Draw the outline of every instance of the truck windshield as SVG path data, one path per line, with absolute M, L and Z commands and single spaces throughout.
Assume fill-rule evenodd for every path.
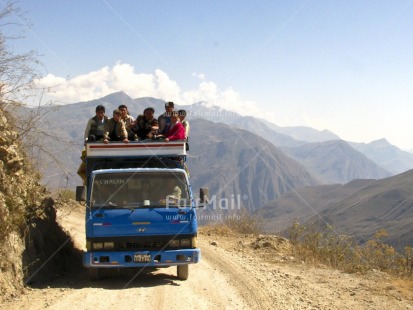
M 183 173 L 175 172 L 123 172 L 121 173 L 113 173 L 99 174 L 95 175 L 92 183 L 91 200 L 91 206 L 100 208 L 105 207 L 115 208 L 118 207 L 124 208 L 139 207 L 178 207 L 190 205 L 190 199 L 187 181 Z

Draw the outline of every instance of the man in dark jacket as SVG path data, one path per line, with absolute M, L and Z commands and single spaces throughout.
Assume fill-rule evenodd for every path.
M 151 107 L 147 107 L 144 111 L 143 115 L 138 115 L 138 116 L 135 122 L 135 126 L 131 129 L 138 135 L 139 140 L 151 139 L 155 130 L 157 129 L 158 123 L 157 119 L 155 118 L 154 117 L 154 109 Z

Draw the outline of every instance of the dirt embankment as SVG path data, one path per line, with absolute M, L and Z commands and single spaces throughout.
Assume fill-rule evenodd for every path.
M 55 222 L 56 213 L 54 202 L 44 186 L 39 183 L 40 176 L 33 167 L 21 146 L 21 138 L 13 128 L 13 117 L 0 108 L 0 259 L 0 301 L 11 296 L 17 296 L 25 283 L 29 284 L 35 281 L 50 278 L 50 274 L 61 273 L 65 268 L 65 262 L 64 258 L 72 248 L 70 239 Z
M 386 275 L 373 271 L 366 276 L 347 274 L 324 268 L 316 268 L 297 262 L 290 256 L 289 245 L 286 240 L 273 236 L 263 236 L 259 237 L 234 235 L 203 228 L 199 238 L 202 255 L 201 263 L 190 266 L 190 275 L 188 281 L 179 281 L 176 277 L 176 268 L 164 268 L 148 274 L 125 273 L 119 274 L 115 272 L 108 277 L 96 282 L 91 282 L 87 279 L 85 271 L 80 267 L 76 270 L 48 282 L 38 283 L 26 288 L 23 295 L 15 297 L 0 305 L 1 309 L 147 309 L 180 309 L 184 308 L 204 309 L 413 309 L 412 292 L 404 291 Z M 61 209 L 58 213 L 58 220 L 70 234 L 76 246 L 82 250 L 84 243 L 84 222 L 82 209 L 78 208 L 73 210 Z

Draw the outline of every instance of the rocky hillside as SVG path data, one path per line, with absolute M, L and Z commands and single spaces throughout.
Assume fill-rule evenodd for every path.
M 377 232 L 382 229 L 386 230 L 389 234 L 385 241 L 400 250 L 413 244 L 413 228 L 411 224 L 413 217 L 413 194 L 411 190 L 413 181 L 413 169 L 402 174 L 379 180 L 355 180 L 343 185 L 327 185 L 303 188 L 292 191 L 267 204 L 261 209 L 267 231 L 278 232 L 288 229 L 294 221 L 308 224 L 321 221 L 325 226 L 326 222 L 331 225 L 339 232 L 355 238 L 362 243 L 371 238 Z
M 296 147 L 282 148 L 283 151 L 309 169 L 309 171 L 320 178 L 327 184 L 333 184 L 337 183 L 344 184 L 356 179 L 381 179 L 393 175 L 381 167 L 363 154 L 357 151 L 346 142 L 342 140 L 333 140 L 324 142 L 310 143 Z
M 394 174 L 399 174 L 413 168 L 413 154 L 396 148 L 392 145 L 385 139 L 380 139 L 367 144 L 363 143 L 349 143 L 352 147 L 362 153 L 366 156 L 371 159 L 377 164 Z
M 21 149 L 18 138 L 18 133 L 13 130 L 12 117 L 2 110 L 0 105 L 0 255 L 2 259 L 0 265 L 0 301 L 7 299 L 17 294 L 25 284 L 41 281 L 61 271 L 66 261 L 62 258 L 72 249 L 71 240 L 56 223 L 56 213 L 54 200 L 50 197 L 45 188 L 39 184 L 40 176 L 31 166 Z M 58 248 L 62 249 L 55 254 Z
M 196 119 L 191 122 L 190 147 L 190 155 L 187 160 L 187 164 L 191 173 L 191 187 L 196 190 L 200 187 L 205 186 L 209 187 L 211 197 L 215 197 L 218 203 L 221 198 L 229 200 L 227 205 L 213 205 L 214 209 L 219 211 L 223 209 L 237 209 L 240 204 L 251 211 L 258 209 L 266 203 L 289 191 L 306 186 L 320 185 L 319 181 L 300 164 L 287 156 L 269 142 L 249 132 L 220 123 L 215 123 L 202 119 Z

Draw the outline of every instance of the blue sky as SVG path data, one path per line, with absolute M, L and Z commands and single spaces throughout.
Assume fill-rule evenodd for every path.
M 10 45 L 17 53 L 33 49 L 37 51 L 44 66 L 39 86 L 58 85 L 48 97 L 59 103 L 70 103 L 98 98 L 115 91 L 123 90 L 132 97 L 151 96 L 186 104 L 203 101 L 247 115 L 252 115 L 265 118 L 280 126 L 308 126 L 318 129 L 329 129 L 345 140 L 366 143 L 382 138 L 403 149 L 413 149 L 413 56 L 413 0 L 336 1 L 332 0 L 282 1 L 110 1 L 79 1 L 22 0 L 18 4 L 32 25 L 24 39 L 13 41 Z

